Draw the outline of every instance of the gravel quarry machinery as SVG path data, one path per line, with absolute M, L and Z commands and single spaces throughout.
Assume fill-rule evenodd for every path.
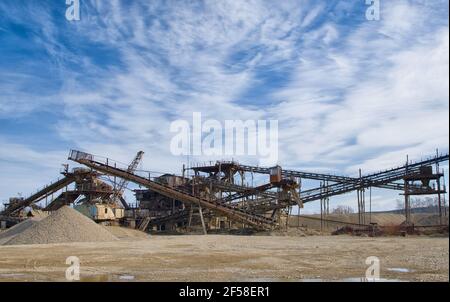
M 146 231 L 155 230 L 188 230 L 192 227 L 201 227 L 204 233 L 216 229 L 239 229 L 272 230 L 287 227 L 292 206 L 302 208 L 304 204 L 319 200 L 321 204 L 321 221 L 323 207 L 331 197 L 355 191 L 358 195 L 359 225 L 365 225 L 365 191 L 373 187 L 399 191 L 405 196 L 405 210 L 407 215 L 409 195 L 443 194 L 447 191 L 440 185 L 439 180 L 443 175 L 437 167 L 434 172 L 432 166 L 448 160 L 448 154 L 440 155 L 413 163 L 409 161 L 402 166 L 375 173 L 353 177 L 308 172 L 284 169 L 278 166 L 269 168 L 245 165 L 232 161 L 223 161 L 192 167 L 183 167 L 183 175 L 165 174 L 151 178 L 150 171 L 136 170 L 144 154 L 140 150 L 128 166 L 107 158 L 71 149 L 68 159 L 84 166 L 69 170 L 67 165 L 62 173 L 63 177 L 26 198 L 13 198 L 0 215 L 0 221 L 15 220 L 20 219 L 21 213 L 25 208 L 45 202 L 44 211 L 54 211 L 65 205 L 73 204 L 79 211 L 99 222 L 120 220 L 121 223 Z M 122 195 L 130 182 L 141 187 L 135 191 L 137 203 L 131 208 Z M 321 186 L 302 190 L 303 179 L 321 181 Z M 266 183 L 254 185 L 253 177 L 258 174 L 268 176 Z M 437 181 L 437 187 L 430 184 Z M 249 173 L 252 179 L 249 185 Z M 185 175 L 191 171 L 193 175 Z M 442 213 L 446 213 L 445 207 Z

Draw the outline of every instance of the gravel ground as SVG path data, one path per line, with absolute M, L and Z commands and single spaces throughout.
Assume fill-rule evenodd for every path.
M 60 243 L 83 242 L 102 242 L 118 240 L 117 238 L 103 227 L 97 224 L 87 217 L 72 208 L 65 206 L 44 219 L 29 226 L 3 244 L 6 245 L 20 245 L 37 244 Z
M 78 256 L 81 262 L 81 281 L 275 281 L 358 281 L 364 277 L 368 266 L 365 262 L 368 256 L 377 256 L 380 261 L 380 277 L 384 280 L 417 281 L 449 281 L 449 237 L 434 238 L 423 236 L 365 238 L 346 236 L 310 236 L 304 237 L 282 236 L 238 236 L 226 235 L 188 236 L 152 236 L 147 239 L 136 240 L 134 234 L 132 238 L 111 242 L 10 246 L 0 246 L 0 281 L 65 281 L 66 258 L 70 256 Z

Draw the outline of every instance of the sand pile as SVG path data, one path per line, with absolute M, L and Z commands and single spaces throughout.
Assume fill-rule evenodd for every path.
M 106 226 L 106 229 L 114 235 L 120 239 L 129 240 L 136 240 L 145 239 L 149 237 L 149 234 L 139 230 L 124 227 L 116 226 Z
M 58 243 L 85 242 L 101 242 L 119 240 L 115 236 L 106 230 L 106 229 L 72 208 L 65 206 L 38 222 L 29 222 L 33 224 L 20 232 L 16 232 L 13 238 L 2 244 L 7 245 L 41 244 Z

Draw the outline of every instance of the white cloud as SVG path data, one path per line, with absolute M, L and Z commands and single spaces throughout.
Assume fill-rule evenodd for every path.
M 328 12 L 326 6 L 309 1 L 285 1 L 278 3 L 271 1 L 208 1 L 201 4 L 174 2 L 168 7 L 165 2 L 90 1 L 83 5 L 82 21 L 71 27 L 70 40 L 114 50 L 117 61 L 105 66 L 96 64 L 93 57 L 76 55 L 57 38 L 68 34 L 57 27 L 48 10 L 40 9 L 22 14 L 15 8 L 9 15 L 18 23 L 28 16 L 42 33 L 35 41 L 55 59 L 62 82 L 59 91 L 37 97 L 22 90 L 20 85 L 36 78 L 30 66 L 30 73 L 7 72 L 14 77 L 1 83 L 0 117 L 15 113 L 29 114 L 38 109 L 53 110 L 55 105 L 62 107 L 63 111 L 54 129 L 62 139 L 76 148 L 128 162 L 139 149 L 147 152 L 144 162 L 147 169 L 177 172 L 186 159 L 169 155 L 170 122 L 179 118 L 191 120 L 193 111 L 201 111 L 204 119 L 278 119 L 280 130 L 280 163 L 286 166 L 302 168 L 306 165 L 318 170 L 354 174 L 360 166 L 367 172 L 400 164 L 407 153 L 414 159 L 432 152 L 437 147 L 448 151 L 448 101 L 449 97 L 448 20 L 441 16 L 442 5 L 397 1 L 384 2 L 381 21 L 342 24 L 336 23 L 336 14 L 351 10 L 354 4 L 340 3 L 334 12 Z M 33 147 L 7 142 L 10 148 L 17 151 L 17 156 L 0 153 L 4 161 L 17 162 L 21 157 L 34 159 L 22 165 L 36 166 L 36 161 L 46 163 L 42 169 L 52 171 L 66 155 L 67 149 L 43 155 L 37 154 Z M 266 84 L 258 78 L 261 68 L 268 73 L 286 72 L 286 81 L 264 96 L 270 105 L 259 106 L 260 99 L 241 99 L 247 92 L 262 90 Z M 4 195 L 13 193 L 5 187 Z M 0 4 L 0 10 L 5 11 L 5 5 Z
M 401 162 L 407 153 L 413 158 L 429 154 L 437 147 L 448 151 L 448 76 L 449 72 L 448 53 L 448 26 L 441 25 L 437 28 L 427 28 L 427 21 L 433 12 L 418 12 L 414 6 L 394 5 L 385 4 L 385 10 L 389 12 L 383 16 L 383 22 L 369 23 L 354 30 L 339 46 L 322 48 L 325 43 L 318 34 L 313 34 L 310 43 L 319 45 L 312 51 L 306 51 L 299 61 L 296 76 L 290 86 L 275 93 L 275 97 L 282 101 L 274 110 L 274 114 L 280 116 L 283 137 L 281 150 L 285 153 L 282 162 L 308 162 L 319 158 L 324 165 L 341 162 L 342 166 L 347 163 L 346 172 L 356 173 L 355 166 L 367 167 L 367 170 L 382 169 Z M 415 16 L 417 23 L 409 22 L 410 26 L 395 26 L 398 16 L 406 9 Z

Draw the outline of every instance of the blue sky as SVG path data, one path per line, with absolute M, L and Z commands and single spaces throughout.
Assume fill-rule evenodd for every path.
M 82 149 L 127 163 L 139 149 L 145 151 L 144 168 L 159 171 L 178 172 L 186 158 L 170 155 L 170 123 L 176 119 L 191 120 L 193 111 L 199 111 L 207 119 L 275 119 L 279 121 L 279 163 L 286 167 L 321 172 L 355 175 L 360 167 L 367 173 L 403 163 L 407 154 L 413 159 L 434 154 L 436 148 L 447 153 L 449 144 L 449 46 L 448 1 L 411 1 L 381 0 L 380 21 L 368 21 L 365 17 L 366 1 L 93 1 L 81 0 L 81 21 L 69 22 L 65 19 L 66 0 L 39 1 L 3 0 L 0 6 L 0 202 L 20 192 L 25 196 L 56 178 L 70 148 Z M 397 194 L 378 194 L 379 209 L 389 207 Z M 335 199 L 341 202 L 354 199 L 354 195 Z M 248 163 L 256 163 L 254 158 L 241 158 Z M 200 162 L 206 158 L 193 158 Z

